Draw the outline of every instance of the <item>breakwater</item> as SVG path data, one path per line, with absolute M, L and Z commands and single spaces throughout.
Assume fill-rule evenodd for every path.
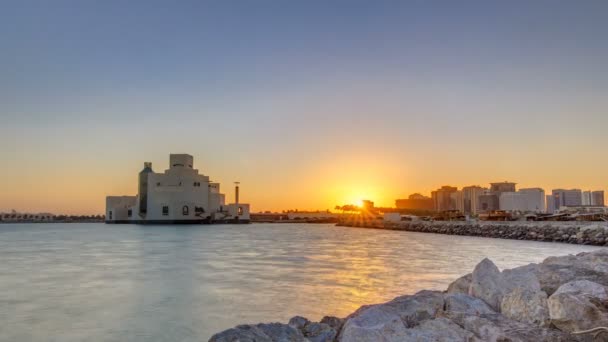
M 268 323 L 240 325 L 212 336 L 210 342 L 256 341 L 261 342 L 282 341 L 315 342 L 432 341 L 577 341 L 608 340 L 608 274 L 608 249 L 603 248 L 594 252 L 547 258 L 543 262 L 500 271 L 490 259 L 484 259 L 469 273 L 456 280 L 444 291 L 421 291 L 415 294 L 401 296 L 382 304 L 366 305 L 344 318 L 326 316 L 318 323 L 299 316 L 293 317 L 287 324 L 277 323 Z
M 391 222 L 379 220 L 361 220 L 351 219 L 338 222 L 338 226 L 409 231 L 415 232 L 469 236 L 521 240 L 556 242 L 602 246 L 608 246 L 608 223 L 600 222 L 502 222 L 488 221 L 475 223 L 460 221 L 413 221 Z

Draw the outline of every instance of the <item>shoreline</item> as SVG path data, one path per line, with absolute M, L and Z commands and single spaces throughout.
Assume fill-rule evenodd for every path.
M 218 333 L 209 338 L 210 342 L 254 341 L 311 342 L 435 341 L 593 341 L 593 334 L 586 332 L 608 324 L 608 306 L 604 304 L 608 299 L 608 249 L 602 248 L 596 251 L 557 257 L 549 257 L 542 262 L 500 271 L 492 261 L 486 258 L 479 262 L 472 272 L 462 276 L 450 284 L 445 291 L 434 291 L 424 290 L 412 295 L 403 295 L 385 303 L 365 305 L 344 318 L 326 316 L 319 322 L 312 322 L 301 316 L 292 317 L 287 324 L 275 323 L 245 324 Z M 597 340 L 606 341 L 608 336 L 604 334 Z
M 416 221 L 392 222 L 364 220 L 360 221 L 350 220 L 337 222 L 336 226 L 359 228 L 380 229 L 451 235 L 519 240 L 538 241 L 600 246 L 608 246 L 608 223 L 602 222 L 525 222 L 513 221 L 509 222 L 487 221 L 472 223 L 460 221 Z

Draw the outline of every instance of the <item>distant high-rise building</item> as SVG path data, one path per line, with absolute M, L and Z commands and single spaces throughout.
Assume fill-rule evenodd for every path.
M 516 183 L 508 182 L 504 181 L 506 182 L 495 183 L 491 183 L 491 186 L 490 191 L 495 192 L 493 193 L 512 192 L 516 192 Z
M 552 214 L 556 211 L 555 202 L 553 195 L 546 195 L 546 212 L 550 214 Z
M 501 210 L 509 211 L 532 212 L 545 212 L 546 208 L 545 203 L 545 193 L 543 189 L 537 188 L 530 188 L 528 189 L 522 189 L 516 192 L 504 192 L 499 195 L 499 206 Z
M 409 196 L 408 199 L 396 199 L 395 204 L 396 208 L 401 209 L 407 209 L 428 210 L 434 210 L 433 199 L 423 195 L 416 193 Z
M 450 194 L 451 205 L 451 209 L 453 210 L 457 210 L 461 212 L 464 212 L 464 203 L 463 192 L 461 191 L 455 191 Z
M 546 200 L 545 191 L 541 188 L 525 188 L 520 190 L 517 192 L 526 194 L 527 204 L 527 210 L 534 212 L 541 212 L 541 213 L 546 211 Z
M 463 212 L 466 214 L 476 215 L 479 211 L 479 197 L 488 189 L 478 186 L 467 186 L 462 189 L 463 197 Z
M 604 206 L 604 191 L 583 191 L 582 194 L 582 205 L 585 206 Z
M 592 192 L 590 191 L 583 191 L 582 194 L 582 200 L 581 202 L 583 206 L 591 206 L 592 200 Z
M 603 190 L 599 190 L 597 191 L 593 191 L 591 194 L 591 205 L 594 206 L 605 206 L 605 197 L 604 192 Z
M 455 208 L 452 204 L 451 194 L 459 190 L 455 187 L 447 186 L 443 186 L 437 190 L 432 192 L 432 199 L 434 204 L 434 208 L 436 211 L 455 210 Z
M 496 192 L 488 191 L 484 191 L 479 197 L 479 201 L 478 212 L 488 212 L 492 211 L 499 210 L 499 198 Z
M 553 200 L 555 210 L 559 210 L 561 207 L 568 206 L 582 206 L 582 191 L 579 189 L 572 189 L 568 190 L 564 189 L 554 189 L 552 192 L 552 202 Z

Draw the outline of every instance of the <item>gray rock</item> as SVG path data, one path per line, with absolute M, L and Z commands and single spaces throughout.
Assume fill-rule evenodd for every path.
M 438 318 L 424 321 L 419 325 L 406 331 L 406 335 L 402 341 L 415 341 L 420 342 L 435 341 L 440 342 L 463 341 L 467 341 L 471 342 L 476 341 L 480 341 L 474 334 L 461 328 L 460 326 L 445 318 Z
M 310 322 L 307 318 L 300 316 L 294 316 L 289 320 L 288 324 L 293 327 L 297 329 L 302 330 L 306 325 L 310 323 Z
M 518 287 L 505 294 L 501 303 L 501 309 L 500 311 L 505 317 L 522 322 L 528 323 L 542 327 L 549 326 L 550 320 L 546 293 L 540 290 L 534 291 L 524 288 Z
M 330 316 L 326 316 L 321 319 L 320 323 L 324 323 L 335 329 L 337 330 L 335 331 L 340 331 L 341 328 L 344 323 L 344 319 L 343 319 L 336 317 Z
M 529 324 L 524 323 L 511 320 L 500 314 L 493 314 L 471 315 L 462 313 L 448 312 L 445 317 L 450 319 L 465 330 L 473 333 L 478 338 L 483 341 L 502 342 L 506 341 L 513 342 L 526 342 L 530 341 L 539 342 L 550 342 L 573 341 L 571 335 L 554 329 L 543 328 Z
M 472 274 L 470 273 L 460 278 L 459 278 L 453 282 L 448 286 L 447 293 L 457 293 L 468 294 L 472 278 Z
M 491 314 L 495 313 L 483 300 L 459 293 L 453 293 L 445 296 L 445 310 L 448 311 L 464 313 L 474 315 L 487 314 Z
M 333 342 L 337 335 L 339 331 L 324 323 L 309 323 L 304 327 L 303 332 L 305 337 L 311 342 Z
M 387 303 L 363 307 L 358 310 L 347 318 L 339 337 L 339 341 L 347 342 L 356 341 L 403 341 L 408 335 L 407 330 L 423 321 L 435 317 L 444 307 L 443 293 L 432 291 L 422 291 L 412 296 L 405 296 L 399 297 Z
M 540 282 L 542 288 L 549 296 L 555 292 L 560 286 L 566 283 L 577 280 L 588 280 L 608 287 L 608 249 L 603 249 L 589 253 L 581 253 L 576 256 L 572 255 L 557 257 L 551 257 L 546 259 L 534 270 Z
M 505 288 L 502 277 L 499 270 L 491 260 L 484 258 L 474 269 L 469 290 L 469 295 L 484 300 L 494 311 L 499 311 L 502 298 L 504 294 Z
M 470 294 L 483 300 L 494 310 L 501 313 L 511 319 L 540 326 L 549 326 L 549 313 L 547 303 L 547 294 L 541 289 L 541 285 L 536 273 L 538 265 L 532 264 L 514 269 L 499 272 L 497 267 L 488 259 L 484 259 L 475 269 L 470 288 Z
M 586 280 L 565 283 L 548 299 L 548 304 L 551 321 L 558 329 L 569 332 L 580 331 L 602 326 L 608 326 L 608 291 L 605 286 Z
M 236 327 L 217 334 L 211 337 L 210 342 L 293 342 L 305 342 L 306 340 L 300 331 L 286 324 L 274 323 L 268 324 L 246 325 L 240 325 Z
M 239 325 L 239 326 L 224 331 L 216 334 L 212 336 L 209 340 L 209 342 L 272 342 L 272 339 L 261 330 L 253 325 Z

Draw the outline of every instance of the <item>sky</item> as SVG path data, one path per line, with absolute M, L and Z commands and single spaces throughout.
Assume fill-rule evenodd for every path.
M 608 1 L 599 1 L 243 1 L 0 1 L 0 210 L 78 214 L 103 214 L 106 195 L 137 194 L 137 174 L 149 160 L 157 173 L 167 168 L 169 153 L 192 153 L 197 170 L 221 183 L 228 200 L 233 200 L 232 182 L 241 181 L 241 200 L 251 203 L 252 211 L 296 209 L 333 209 L 335 205 L 371 199 L 378 205 L 394 206 L 394 200 L 418 192 L 428 195 L 442 185 L 467 186 L 509 180 L 521 187 L 607 189 L 608 159 L 604 148 L 608 143 Z

